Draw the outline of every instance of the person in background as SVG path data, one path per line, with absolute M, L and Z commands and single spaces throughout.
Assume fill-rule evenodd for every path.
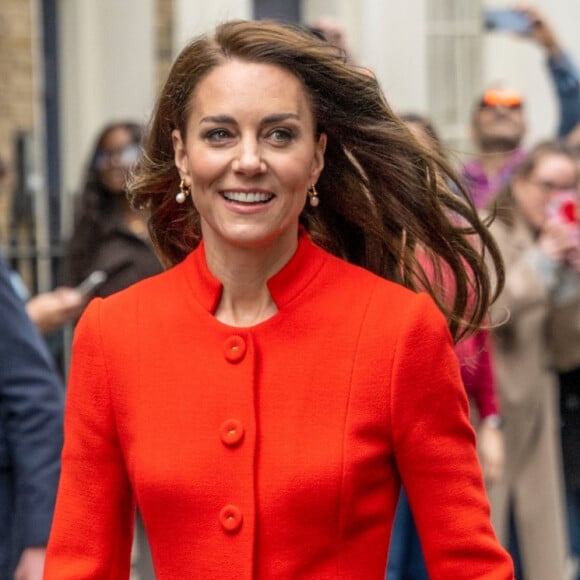
M 462 380 L 469 398 L 475 405 L 476 414 L 474 418 L 477 434 L 478 448 L 486 485 L 490 486 L 499 478 L 503 469 L 504 453 L 499 410 L 492 364 L 492 348 L 489 330 L 482 329 L 458 343 L 455 348 L 460 364 Z M 387 580 L 427 580 L 428 577 L 419 539 L 407 497 L 402 489 L 391 539 L 391 543 L 386 576 Z M 435 151 L 439 156 L 446 157 L 443 145 L 432 123 L 424 116 L 414 113 L 399 115 L 416 139 L 427 148 Z
M 566 300 L 550 319 L 548 329 L 551 342 L 552 364 L 559 376 L 561 433 L 568 528 L 571 550 L 576 559 L 580 563 L 580 455 L 579 451 L 580 435 L 580 310 L 574 300 Z M 572 138 L 570 150 L 576 161 L 579 175 L 580 175 L 580 144 L 575 145 Z M 578 211 L 578 201 L 576 201 L 576 210 L 571 216 L 577 228 L 580 215 Z M 580 280 L 576 280 L 576 292 L 580 293 Z M 575 579 L 580 580 L 580 565 Z
M 506 269 L 506 285 L 492 311 L 496 369 L 504 427 L 506 458 L 503 476 L 489 489 L 494 527 L 502 540 L 514 554 L 518 554 L 525 580 L 566 579 L 573 578 L 565 518 L 559 421 L 557 379 L 550 354 L 554 352 L 558 335 L 567 336 L 578 318 L 580 303 L 579 285 L 580 251 L 577 227 L 561 219 L 562 213 L 552 209 L 564 196 L 577 196 L 578 169 L 566 145 L 558 142 L 546 142 L 535 146 L 514 173 L 508 185 L 491 201 L 496 217 L 490 228 L 502 252 Z M 513 520 L 514 533 L 510 533 L 510 516 Z M 565 307 L 568 316 L 561 316 Z
M 126 194 L 126 182 L 129 171 L 139 159 L 142 136 L 142 127 L 127 120 L 106 125 L 97 137 L 95 146 L 89 161 L 83 189 L 77 201 L 77 211 L 72 234 L 65 257 L 63 280 L 66 285 L 76 286 L 94 271 L 104 271 L 108 277 L 94 292 L 94 296 L 107 296 L 149 276 L 159 273 L 162 269 L 150 243 L 144 211 L 131 208 Z
M 388 106 L 376 80 L 345 61 L 341 51 L 302 28 L 265 22 L 234 21 L 190 42 L 176 59 L 157 103 L 143 156 L 130 184 L 134 203 L 148 207 L 154 243 L 168 270 L 107 298 L 92 300 L 77 326 L 68 393 L 63 468 L 47 559 L 46 579 L 127 578 L 134 505 L 138 504 L 149 536 L 157 578 L 258 578 L 262 579 L 317 578 L 379 579 L 384 575 L 390 533 L 401 481 L 410 497 L 432 578 L 513 579 L 511 560 L 494 535 L 452 338 L 478 327 L 501 283 L 502 268 L 493 241 L 472 205 L 452 194 L 438 174 L 454 177 L 450 168 L 418 145 Z M 456 299 L 449 306 L 427 276 L 427 268 L 448 272 Z M 482 248 L 476 248 L 448 212 L 457 212 L 481 239 Z M 490 254 L 500 281 L 493 288 L 480 253 Z M 426 261 L 416 261 L 416 246 L 421 246 Z
M 25 312 L 24 305 L 15 292 L 10 279 L 10 273 L 4 261 L 0 259 L 0 516 L 0 579 L 42 580 L 45 554 L 52 518 L 59 474 L 62 443 L 62 418 L 64 389 L 54 369 L 51 358 L 42 339 Z
M 473 111 L 471 127 L 472 140 L 477 150 L 476 157 L 465 165 L 463 171 L 466 187 L 470 192 L 477 207 L 484 208 L 490 199 L 509 179 L 515 169 L 525 156 L 522 146 L 527 127 L 524 111 L 524 98 L 518 91 L 505 87 L 496 86 L 486 90 L 476 103 Z M 557 134 L 559 138 L 565 137 L 580 120 L 580 75 L 575 65 L 563 48 L 555 32 L 541 13 L 535 8 L 521 6 L 521 11 L 525 13 L 532 24 L 529 36 L 545 50 L 549 72 L 555 87 L 560 115 L 560 120 Z

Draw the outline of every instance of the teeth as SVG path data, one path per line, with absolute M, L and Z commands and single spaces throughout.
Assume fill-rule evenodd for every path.
M 244 192 L 224 192 L 224 196 L 227 200 L 232 201 L 244 203 L 257 203 L 269 201 L 274 195 L 258 192 L 252 192 L 248 193 Z

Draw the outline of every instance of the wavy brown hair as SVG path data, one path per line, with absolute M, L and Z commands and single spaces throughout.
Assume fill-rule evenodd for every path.
M 451 332 L 456 339 L 479 325 L 503 283 L 503 271 L 498 250 L 472 204 L 449 190 L 445 183 L 452 182 L 462 189 L 451 168 L 441 156 L 422 147 L 388 105 L 376 80 L 368 71 L 349 64 L 338 50 L 301 27 L 258 21 L 231 21 L 218 26 L 214 34 L 201 36 L 186 46 L 176 60 L 158 99 L 145 144 L 145 153 L 133 176 L 130 189 L 135 205 L 150 207 L 150 234 L 165 265 L 177 264 L 198 245 L 201 236 L 199 216 L 191 203 L 179 205 L 174 200 L 180 181 L 175 165 L 171 133 L 176 128 L 185 136 L 192 95 L 197 85 L 211 70 L 231 58 L 283 67 L 300 79 L 311 100 L 318 133 L 328 135 L 324 169 L 317 184 L 321 204 L 315 208 L 305 207 L 300 219 L 315 242 L 337 256 L 413 289 L 426 288 L 447 316 Z M 499 287 L 492 288 L 486 265 L 486 253 L 495 269 Z M 480 236 L 477 250 L 470 239 Z

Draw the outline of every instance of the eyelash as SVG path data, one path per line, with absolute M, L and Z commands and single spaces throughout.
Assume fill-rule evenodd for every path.
M 293 131 L 287 128 L 276 128 L 269 133 L 269 136 L 273 137 L 276 142 L 279 143 L 281 142 L 286 143 L 292 140 L 295 135 Z M 277 139 L 275 136 L 277 133 L 279 136 Z
M 267 133 L 267 138 L 272 140 L 276 145 L 285 144 L 291 141 L 295 136 L 295 132 L 288 128 L 276 128 Z M 223 128 L 215 128 L 207 131 L 204 135 L 204 139 L 210 142 L 219 143 L 224 141 L 232 137 L 232 133 L 228 130 Z
M 204 138 L 209 141 L 222 141 L 230 137 L 231 137 L 231 133 L 227 130 L 223 128 L 217 128 L 209 130 L 205 133 Z

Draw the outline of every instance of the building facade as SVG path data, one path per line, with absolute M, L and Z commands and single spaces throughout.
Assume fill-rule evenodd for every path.
M 432 117 L 444 138 L 462 158 L 470 154 L 469 121 L 473 100 L 485 85 L 499 80 L 522 91 L 526 97 L 530 141 L 553 135 L 558 117 L 542 51 L 527 39 L 483 32 L 481 13 L 486 7 L 511 7 L 512 2 L 485 0 L 361 0 L 357 3 L 342 0 L 111 0 L 0 0 L 0 68 L 4 84 L 0 99 L 0 154 L 11 164 L 15 161 L 15 135 L 28 134 L 29 182 L 36 200 L 35 220 L 58 210 L 56 222 L 60 236 L 66 238 L 71 226 L 73 194 L 79 189 L 87 157 L 99 128 L 109 121 L 127 118 L 146 123 L 172 59 L 187 40 L 226 19 L 270 16 L 310 22 L 323 15 L 333 15 L 343 23 L 358 63 L 374 70 L 394 110 L 422 112 Z M 573 58 L 580 62 L 580 37 L 575 29 L 580 19 L 580 3 L 576 0 L 536 0 Z M 50 225 L 36 223 L 35 244 L 52 245 Z M 4 195 L 0 236 L 6 245 L 6 219 L 10 212 Z M 52 48 L 46 37 L 53 37 Z

